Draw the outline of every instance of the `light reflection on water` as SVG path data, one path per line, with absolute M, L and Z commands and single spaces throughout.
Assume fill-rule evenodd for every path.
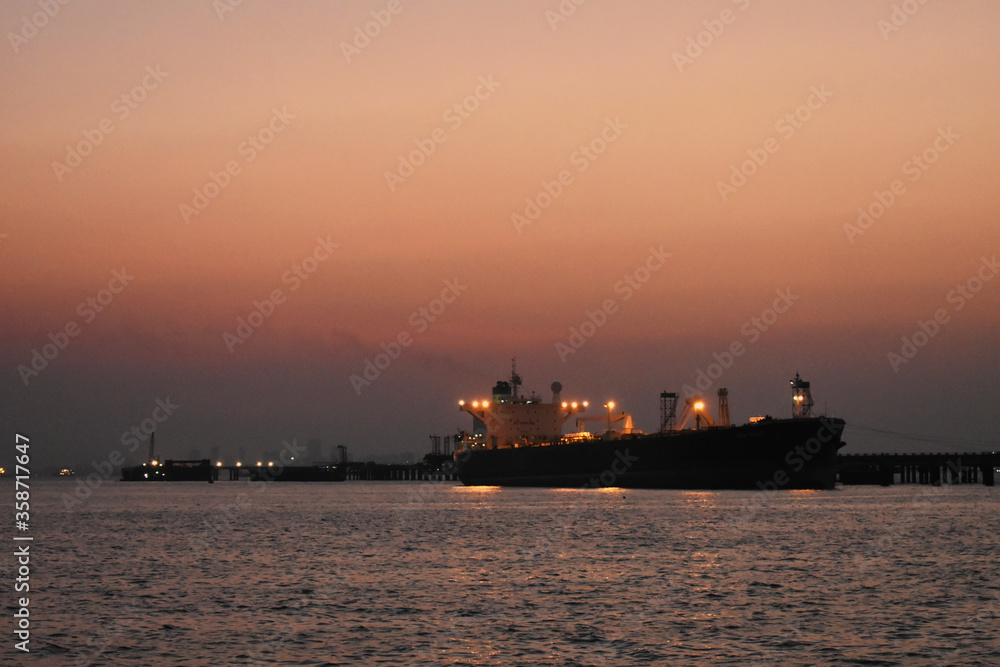
M 386 664 L 561 665 L 678 664 L 810 664 L 841 661 L 887 664 L 997 664 L 1000 621 L 998 490 L 979 487 L 852 487 L 830 492 L 724 492 L 508 489 L 417 482 L 259 485 L 260 493 L 244 484 L 107 484 L 74 510 L 64 511 L 59 498 L 68 482 L 39 480 L 33 487 L 34 551 L 32 664 L 173 665 L 234 664 Z M 250 496 L 238 511 L 222 512 L 241 492 Z M 192 547 L 191 533 L 206 536 L 203 548 Z

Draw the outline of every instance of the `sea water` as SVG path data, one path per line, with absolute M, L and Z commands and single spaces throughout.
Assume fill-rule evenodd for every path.
M 32 480 L 31 654 L 17 653 L 11 633 L 1 655 L 12 664 L 65 665 L 410 665 L 939 664 L 1000 665 L 1000 489 L 977 486 L 847 487 L 831 491 L 713 492 L 608 489 L 568 490 L 464 487 L 451 482 L 219 483 L 104 483 L 84 499 L 74 498 L 75 480 Z M 2 567 L 10 580 L 17 567 L 9 547 Z

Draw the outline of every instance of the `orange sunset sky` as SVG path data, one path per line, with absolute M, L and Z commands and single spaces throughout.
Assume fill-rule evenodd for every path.
M 647 431 L 658 427 L 658 392 L 688 386 L 735 342 L 743 348 L 705 393 L 727 386 L 734 420 L 790 413 L 788 381 L 798 372 L 811 381 L 818 409 L 847 419 L 846 451 L 982 449 L 998 441 L 1000 287 L 997 167 L 1000 145 L 999 3 L 986 0 L 944 2 L 720 0 L 701 2 L 461 2 L 455 1 L 293 2 L 185 0 L 171 3 L 73 2 L 46 13 L 37 2 L 6 1 L 0 11 L 0 97 L 2 416 L 7 435 L 29 433 L 38 465 L 88 465 L 123 447 L 120 435 L 152 415 L 158 398 L 179 406 L 157 428 L 158 449 L 176 459 L 219 446 L 225 458 L 274 450 L 292 438 L 347 445 L 352 458 L 429 450 L 428 435 L 470 427 L 455 401 L 484 396 L 516 355 L 525 386 L 548 398 L 551 381 L 598 405 L 613 397 Z M 350 380 L 400 335 L 411 342 L 369 385 Z M 945 438 L 910 442 L 853 429 L 853 425 Z M 243 340 L 237 326 L 258 309 L 274 310 Z M 611 307 L 583 337 L 570 335 L 607 302 Z M 793 296 L 781 313 L 768 313 L 781 292 Z

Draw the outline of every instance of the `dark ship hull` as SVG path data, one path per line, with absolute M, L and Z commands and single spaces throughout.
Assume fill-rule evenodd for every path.
M 494 449 L 468 448 L 455 454 L 458 477 L 465 485 L 482 485 L 591 488 L 602 487 L 686 489 L 833 489 L 836 480 L 838 451 L 843 445 L 841 436 L 845 423 L 843 419 L 806 417 L 791 419 L 771 419 L 736 427 L 721 427 L 622 437 L 616 440 L 589 440 Z

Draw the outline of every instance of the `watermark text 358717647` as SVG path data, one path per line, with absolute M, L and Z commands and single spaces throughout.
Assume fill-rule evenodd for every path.
M 16 453 L 15 482 L 15 524 L 19 532 L 13 539 L 17 544 L 15 551 L 16 573 L 14 591 L 23 595 L 30 592 L 30 543 L 34 537 L 26 534 L 29 528 L 30 494 L 29 482 L 30 474 L 29 437 L 16 433 L 15 444 Z M 15 621 L 14 636 L 21 641 L 15 643 L 15 648 L 20 651 L 30 652 L 28 646 L 30 639 L 30 598 L 25 595 L 16 599 L 16 610 L 13 615 Z

